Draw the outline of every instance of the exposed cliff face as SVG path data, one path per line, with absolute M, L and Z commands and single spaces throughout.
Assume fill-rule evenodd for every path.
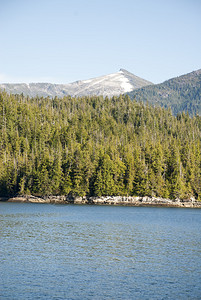
M 201 202 L 197 201 L 193 198 L 188 200 L 174 199 L 175 200 L 153 197 L 146 197 L 116 196 L 94 197 L 80 197 L 58 196 L 48 196 L 43 198 L 32 196 L 19 196 L 12 198 L 7 199 L 5 198 L 0 198 L 0 201 L 17 202 L 39 203 L 62 204 L 77 204 L 100 205 L 110 205 L 133 206 L 151 206 L 176 207 L 197 208 L 201 208 Z
M 66 84 L 37 83 L 33 83 L 27 84 L 23 83 L 17 84 L 0 84 L 0 89 L 5 90 L 9 93 L 16 94 L 22 94 L 27 95 L 32 97 L 37 96 L 63 97 L 67 95 L 74 96 L 85 96 L 94 95 L 99 96 L 99 95 L 111 97 L 126 93 L 138 88 L 140 88 L 152 84 L 152 83 L 137 76 L 121 68 L 119 72 L 99 77 L 81 81 L 77 81 L 72 83 Z

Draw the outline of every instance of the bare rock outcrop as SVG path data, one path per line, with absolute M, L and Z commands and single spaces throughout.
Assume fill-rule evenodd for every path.
M 0 201 L 17 202 L 38 203 L 61 204 L 76 204 L 83 205 L 81 204 L 96 205 L 109 205 L 132 206 L 150 206 L 157 207 L 155 206 L 168 207 L 180 207 L 197 208 L 201 208 L 201 202 L 196 200 L 193 198 L 182 200 L 178 198 L 174 199 L 169 199 L 157 197 L 147 197 L 149 196 L 142 197 L 138 196 L 134 197 L 130 196 L 112 196 L 90 197 L 74 197 L 70 195 L 66 196 L 65 195 L 61 196 L 50 196 L 38 197 L 31 195 L 25 196 L 20 196 L 9 198 L 0 198 Z

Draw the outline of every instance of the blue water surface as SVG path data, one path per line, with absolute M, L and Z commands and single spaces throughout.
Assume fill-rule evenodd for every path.
M 0 299 L 18 300 L 25 299 L 140 299 L 201 299 L 201 209 L 195 209 L 105 206 L 32 204 L 24 203 L 0 203 L 0 271 L 1 275 L 0 286 Z

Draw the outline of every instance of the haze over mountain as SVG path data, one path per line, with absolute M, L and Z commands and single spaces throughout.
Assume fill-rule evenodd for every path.
M 148 102 L 152 105 L 156 106 L 171 107 L 173 114 L 175 115 L 180 112 L 184 111 L 189 113 L 192 116 L 196 114 L 201 115 L 201 69 L 188 73 L 188 74 L 173 78 L 164 82 L 160 84 L 152 85 L 148 86 L 129 92 L 128 94 L 133 100 L 134 98 L 138 101 Z
M 129 92 L 135 89 L 143 87 L 143 86 L 152 85 L 152 83 L 137 76 L 121 68 L 119 72 L 103 76 L 81 81 L 77 81 L 72 83 L 66 84 L 37 83 L 32 83 L 28 84 L 24 83 L 16 84 L 10 84 L 8 83 L 4 84 L 0 84 L 0 89 L 5 90 L 9 93 L 16 94 L 22 94 L 27 95 L 33 97 L 38 95 L 39 96 L 62 97 L 67 95 L 76 96 L 101 95 L 110 97 L 118 95 Z

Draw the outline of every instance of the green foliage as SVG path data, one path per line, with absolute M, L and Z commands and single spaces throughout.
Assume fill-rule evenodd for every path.
M 201 115 L 201 69 L 188 74 L 178 77 L 171 79 L 160 84 L 152 85 L 141 88 L 128 93 L 131 99 L 135 99 L 138 101 L 142 101 L 146 104 L 147 100 L 149 104 L 156 106 L 161 106 L 166 108 L 170 107 L 174 115 L 176 115 L 183 112 L 183 111 L 188 112 L 191 117 L 197 114 Z
M 70 194 L 78 196 L 129 195 L 188 198 L 192 196 L 201 199 L 201 118 L 197 115 L 192 118 L 187 114 L 183 113 L 174 117 L 170 111 L 160 107 L 155 108 L 141 102 L 131 101 L 128 96 L 113 97 L 112 99 L 100 97 L 89 97 L 73 98 L 69 96 L 62 99 L 38 98 L 31 98 L 20 95 L 10 95 L 1 91 L 0 96 L 0 195 L 32 194 L 40 196 L 45 195 L 65 195 Z

